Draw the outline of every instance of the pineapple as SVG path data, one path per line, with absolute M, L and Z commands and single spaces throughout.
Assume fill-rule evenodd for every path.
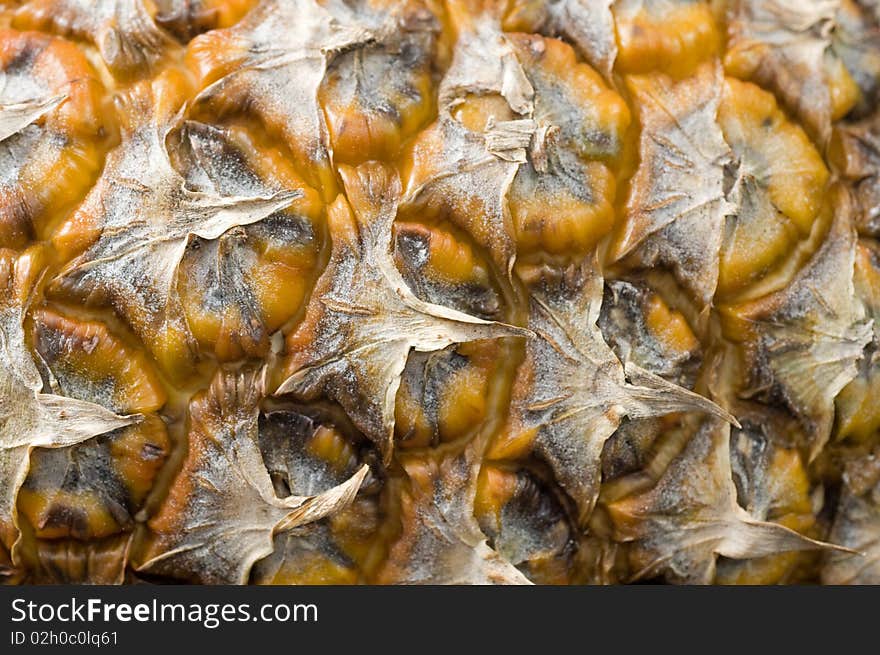
M 880 583 L 880 145 L 880 5 L 874 0 L 0 0 L 0 579 L 7 583 L 396 584 L 612 584 L 641 581 L 695 584 Z

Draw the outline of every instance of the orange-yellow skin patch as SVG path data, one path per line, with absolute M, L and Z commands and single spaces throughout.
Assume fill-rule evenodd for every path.
M 826 71 L 831 103 L 831 120 L 836 121 L 842 119 L 859 101 L 861 97 L 861 92 L 858 85 L 842 61 L 831 56 L 830 53 L 826 53 L 824 64 Z
M 436 226 L 426 226 L 416 223 L 406 223 L 396 222 L 393 227 L 395 238 L 404 225 L 407 231 L 422 234 L 430 243 L 427 262 L 422 270 L 425 275 L 434 280 L 455 285 L 471 283 L 481 285 L 490 285 L 490 275 L 488 265 L 474 250 L 471 246 L 446 229 Z
M 308 453 L 326 462 L 339 474 L 345 473 L 352 465 L 357 456 L 356 452 L 352 444 L 335 429 L 325 426 L 320 426 L 311 437 L 306 447 Z
M 18 510 L 33 527 L 36 537 L 43 539 L 57 539 L 69 537 L 80 539 L 97 539 L 130 530 L 133 526 L 120 523 L 110 510 L 106 499 L 97 491 L 82 489 L 71 491 L 63 489 L 29 488 L 27 482 L 18 493 Z M 147 415 L 140 424 L 126 428 L 114 435 L 108 445 L 112 470 L 117 479 L 121 480 L 128 496 L 113 500 L 133 508 L 140 506 L 152 488 L 157 474 L 164 463 L 170 446 L 166 428 L 162 420 L 154 415 Z M 39 467 L 39 449 L 32 457 L 32 469 Z
M 719 274 L 718 293 L 723 296 L 741 290 L 762 277 L 782 261 L 800 241 L 808 237 L 820 212 L 828 210 L 825 201 L 829 173 L 818 152 L 802 129 L 788 120 L 777 105 L 773 95 L 750 83 L 726 78 L 718 119 L 724 136 L 740 165 L 740 174 L 749 179 L 770 201 L 756 213 L 743 211 L 733 220 L 722 251 Z
M 683 352 L 689 352 L 695 350 L 699 347 L 699 342 L 682 314 L 676 310 L 672 309 L 657 295 L 652 295 L 646 317 L 646 323 L 653 336 L 676 351 Z
M 432 71 L 428 64 L 422 69 L 407 76 L 407 83 L 411 86 L 410 93 L 405 94 L 397 90 L 383 96 L 383 101 L 396 109 L 396 115 L 363 107 L 356 96 L 346 97 L 336 88 L 341 85 L 338 71 L 330 69 L 319 94 L 319 100 L 324 111 L 335 162 L 356 165 L 371 160 L 394 160 L 402 144 L 431 119 L 434 113 Z M 387 74 L 394 75 L 393 67 Z
M 111 333 L 105 324 L 97 321 L 83 321 L 71 319 L 49 309 L 39 309 L 34 314 L 35 333 L 63 339 L 64 349 L 57 352 L 48 350 L 41 353 L 49 365 L 76 371 L 77 375 L 86 375 L 94 382 L 111 381 L 114 409 L 124 413 L 148 413 L 156 411 L 166 403 L 167 395 L 155 368 L 143 352 L 125 344 Z
M 514 433 L 506 432 L 497 436 L 490 445 L 486 457 L 495 460 L 514 460 L 523 458 L 529 455 L 533 447 L 539 431 L 539 427 L 535 427 Z
M 550 197 L 540 197 L 513 193 L 510 197 L 511 212 L 514 220 L 519 253 L 542 252 L 561 254 L 570 252 L 583 253 L 589 252 L 614 226 L 614 214 L 611 202 L 605 200 L 596 205 L 591 205 L 567 193 L 560 193 Z M 591 185 L 600 198 L 613 198 L 615 191 L 615 178 L 604 165 L 592 161 L 588 166 Z
M 715 55 L 719 50 L 722 38 L 711 8 L 708 2 L 679 2 L 667 0 L 626 0 L 615 3 L 612 9 L 615 16 L 618 45 L 617 70 L 628 73 L 644 73 L 652 71 L 662 71 L 674 76 L 683 76 L 689 74 L 701 63 Z
M 441 396 L 439 414 L 440 436 L 442 441 L 450 441 L 466 434 L 486 418 L 488 409 L 487 398 L 490 376 L 494 370 L 499 349 L 498 345 L 494 342 L 473 342 L 463 345 L 458 349 L 459 353 L 469 358 L 469 366 L 455 374 Z
M 190 0 L 187 4 L 187 12 L 182 16 L 178 13 L 171 16 L 163 15 L 156 10 L 154 3 L 149 0 L 145 0 L 144 4 L 147 8 L 149 14 L 154 17 L 158 25 L 169 28 L 174 35 L 183 32 L 177 37 L 182 40 L 198 31 L 230 27 L 240 20 L 248 11 L 258 4 L 258 0 Z
M 143 352 L 124 343 L 101 322 L 74 320 L 49 309 L 39 309 L 33 313 L 34 340 L 42 357 L 63 382 L 69 376 L 76 378 L 85 377 L 98 388 L 108 388 L 108 397 L 96 398 L 83 397 L 84 400 L 100 400 L 118 412 L 145 414 L 141 422 L 122 430 L 107 441 L 106 447 L 113 473 L 122 483 L 128 497 L 113 500 L 134 506 L 143 502 L 150 490 L 170 447 L 165 423 L 153 413 L 165 405 L 167 394 L 155 369 Z M 85 490 L 30 488 L 26 483 L 19 496 L 19 508 L 33 526 L 38 537 L 52 539 L 72 536 L 78 538 L 105 537 L 131 527 L 120 524 L 109 510 L 105 499 L 98 493 Z M 32 454 L 32 469 L 40 476 L 40 450 Z
M 271 579 L 262 581 L 264 584 L 279 585 L 352 585 L 358 583 L 359 573 L 356 569 L 330 559 L 319 552 L 310 552 L 308 553 L 297 553 L 301 556 L 296 561 L 282 567 Z
M 40 33 L 0 30 L 0 72 L 19 59 L 33 57 L 29 75 L 37 85 L 44 88 L 47 96 L 66 95 L 66 100 L 34 123 L 66 142 L 60 150 L 36 151 L 30 160 L 23 162 L 14 179 L 0 185 L 0 244 L 9 247 L 22 247 L 32 236 L 43 239 L 60 212 L 78 200 L 87 190 L 101 166 L 102 144 L 106 121 L 102 107 L 103 86 L 82 52 L 72 43 Z
M 515 473 L 487 463 L 481 469 L 477 481 L 477 486 L 474 504 L 474 513 L 478 520 L 488 520 L 500 527 L 502 508 L 512 499 L 517 487 L 517 477 Z
M 465 367 L 452 373 L 445 381 L 440 394 L 435 426 L 427 413 L 421 398 L 413 394 L 406 384 L 401 384 L 396 398 L 395 413 L 395 432 L 400 438 L 397 443 L 400 448 L 417 448 L 429 446 L 437 439 L 441 442 L 453 441 L 470 433 L 487 418 L 489 407 L 487 398 L 490 380 L 495 370 L 498 347 L 494 342 L 475 342 L 458 345 L 457 353 L 469 358 Z
M 614 221 L 613 203 L 616 190 L 614 171 L 620 152 L 603 144 L 622 142 L 630 121 L 630 111 L 620 95 L 608 88 L 601 76 L 587 64 L 578 62 L 573 49 L 561 40 L 514 33 L 510 38 L 517 48 L 517 56 L 536 85 L 536 112 L 551 111 L 550 121 L 569 106 L 578 108 L 577 116 L 584 122 L 576 127 L 565 125 L 566 131 L 577 129 L 576 133 L 548 137 L 548 150 L 558 147 L 575 152 L 582 166 L 576 188 L 558 183 L 535 189 L 521 177 L 533 173 L 520 170 L 508 196 L 519 253 L 546 252 L 557 254 L 589 252 L 612 229 Z M 548 97 L 542 99 L 541 92 L 546 91 Z M 554 107 L 553 102 L 561 103 L 561 108 Z M 541 172 L 536 181 L 540 184 Z

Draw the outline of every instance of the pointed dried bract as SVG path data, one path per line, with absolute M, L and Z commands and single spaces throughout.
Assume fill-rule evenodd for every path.
M 440 350 L 454 343 L 528 334 L 525 330 L 480 319 L 418 299 L 405 283 L 393 260 L 391 227 L 398 209 L 400 186 L 396 174 L 380 164 L 370 163 L 356 168 L 340 167 L 348 200 L 340 196 L 330 209 L 329 218 L 333 248 L 329 265 L 317 284 L 304 321 L 288 339 L 287 378 L 276 394 L 291 393 L 310 400 L 323 394 L 339 403 L 363 433 L 378 445 L 387 461 L 391 455 L 395 398 L 409 353 L 413 350 L 425 352 Z
M 123 130 L 122 143 L 109 154 L 103 175 L 71 219 L 69 225 L 87 225 L 97 237 L 83 253 L 67 265 L 53 282 L 55 292 L 67 291 L 87 300 L 109 301 L 151 348 L 165 369 L 174 373 L 189 356 L 189 336 L 176 287 L 178 267 L 191 238 L 216 239 L 231 228 L 255 223 L 290 204 L 302 192 L 276 191 L 243 195 L 221 195 L 208 191 L 192 191 L 179 172 L 171 166 L 165 141 L 178 120 L 174 76 L 164 74 L 151 83 L 141 83 L 132 89 L 124 102 L 130 120 Z
M 718 281 L 720 248 L 725 217 L 736 210 L 725 196 L 725 167 L 731 163 L 732 156 L 717 121 L 723 78 L 718 64 L 704 64 L 694 76 L 677 82 L 662 74 L 628 77 L 627 84 L 638 108 L 640 128 L 639 165 L 632 180 L 625 208 L 625 226 L 616 250 L 616 257 L 630 256 L 641 266 L 648 268 L 659 265 L 672 269 L 680 283 L 693 294 L 702 307 L 710 306 Z
M 550 36 L 560 36 L 575 45 L 579 55 L 600 72 L 607 81 L 612 82 L 612 72 L 618 50 L 615 35 L 614 17 L 611 10 L 614 0 L 553 0 L 549 2 L 534 2 L 530 0 L 514 0 L 504 18 L 505 31 L 535 32 Z
M 577 502 L 580 522 L 585 523 L 591 514 L 599 490 L 601 453 L 604 444 L 626 416 L 635 419 L 661 415 L 672 412 L 694 410 L 716 415 L 734 421 L 729 415 L 710 401 L 641 368 L 631 362 L 622 365 L 605 342 L 597 325 L 602 297 L 602 280 L 594 261 L 588 260 L 561 273 L 546 267 L 526 273 L 531 282 L 529 327 L 538 336 L 527 342 L 526 359 L 519 369 L 514 384 L 510 422 L 503 437 L 504 441 L 533 443 L 532 448 L 549 463 L 562 487 Z
M 173 149 L 177 167 L 186 177 L 187 186 L 195 191 L 222 196 L 269 196 L 281 189 L 295 190 L 300 194 L 287 208 L 273 213 L 257 223 L 231 229 L 216 239 L 192 238 L 181 261 L 177 287 L 188 327 L 204 350 L 211 349 L 220 360 L 235 360 L 243 355 L 264 356 L 269 350 L 270 335 L 299 311 L 315 275 L 319 245 L 316 228 L 323 219 L 324 208 L 317 191 L 305 185 L 281 152 L 274 148 L 260 148 L 241 129 L 222 129 L 187 120 L 180 132 L 180 146 Z
M 96 46 L 108 68 L 116 75 L 127 76 L 144 73 L 165 56 L 173 41 L 167 33 L 157 26 L 144 0 L 31 0 L 18 9 L 12 24 L 19 29 L 46 29 L 67 36 L 89 40 Z
M 742 79 L 750 79 L 778 94 L 782 101 L 824 145 L 830 136 L 833 107 L 825 61 L 826 50 L 830 47 L 835 14 L 840 0 L 733 0 L 728 10 L 728 50 L 725 57 L 725 67 L 728 72 Z
M 0 102 L 0 142 L 18 133 L 26 127 L 56 107 L 66 98 L 62 95 L 52 97 L 33 99 L 16 102 L 6 103 Z M 6 85 L 6 74 L 1 74 L 0 79 L 0 100 Z
M 480 465 L 482 439 L 478 437 L 459 450 L 437 450 L 417 457 L 402 455 L 400 459 L 408 478 L 406 485 L 400 492 L 402 532 L 391 548 L 388 559 L 379 574 L 379 583 L 484 585 L 495 584 L 529 584 L 528 580 L 516 567 L 488 545 L 474 515 L 474 502 Z
M 822 572 L 822 583 L 834 585 L 880 585 L 880 461 L 879 452 L 875 452 L 849 463 L 846 468 L 842 493 L 829 537 L 833 541 L 856 551 L 855 553 L 834 552 L 828 554 Z
M 615 529 L 615 540 L 632 543 L 631 559 L 636 569 L 635 579 L 661 575 L 671 582 L 691 584 L 706 584 L 714 582 L 717 556 L 739 559 L 761 557 L 786 551 L 824 548 L 828 545 L 807 538 L 783 526 L 758 520 L 737 504 L 737 493 L 731 474 L 729 425 L 712 419 L 705 421 L 653 487 L 610 503 L 608 507 Z
M 220 370 L 208 389 L 196 396 L 191 403 L 188 455 L 161 511 L 148 523 L 154 535 L 142 557 L 137 570 L 207 583 L 245 584 L 254 563 L 272 552 L 274 534 L 308 524 L 338 511 L 352 502 L 368 470 L 366 465 L 345 482 L 317 495 L 277 497 L 259 447 L 258 406 L 262 393 L 258 371 L 225 372 Z
M 842 175 L 853 185 L 856 208 L 855 220 L 858 231 L 869 236 L 880 237 L 880 111 L 876 111 L 873 115 L 858 122 L 839 124 L 835 129 L 831 152 Z
M 815 534 L 814 500 L 805 464 L 797 448 L 785 445 L 788 427 L 781 412 L 768 411 L 761 407 L 743 409 L 738 415 L 743 425 L 741 429 L 732 429 L 730 444 L 731 470 L 736 490 L 737 502 L 753 519 L 772 522 L 794 530 L 802 534 Z M 776 584 L 789 578 L 803 558 L 795 551 L 745 560 L 726 559 L 718 563 L 716 582 L 722 584 Z
M 371 548 L 381 515 L 377 496 L 382 487 L 382 481 L 370 473 L 365 480 L 357 497 L 352 504 L 320 521 L 276 534 L 273 554 L 255 563 L 252 578 L 256 584 L 354 584 L 362 579 L 359 555 Z M 361 443 L 353 442 L 334 426 L 294 411 L 276 410 L 260 416 L 259 441 L 264 461 L 277 491 L 303 496 L 317 495 L 343 483 L 358 471 L 367 460 L 376 461 L 375 452 Z
M 398 38 L 397 31 L 401 29 L 396 14 L 404 5 L 403 0 L 394 0 L 380 9 L 367 2 L 344 2 L 340 0 L 264 0 L 234 27 L 202 35 L 192 42 L 189 55 L 203 84 L 209 84 L 198 96 L 196 103 L 215 103 L 223 108 L 245 106 L 267 126 L 280 134 L 296 156 L 308 181 L 313 184 L 322 183 L 332 188 L 332 155 L 327 128 L 318 95 L 330 62 L 341 53 L 362 48 L 376 41 Z
M 817 455 L 829 438 L 834 417 L 834 398 L 856 376 L 856 366 L 873 335 L 871 321 L 866 318 L 864 307 L 854 295 L 853 277 L 856 237 L 850 221 L 851 203 L 848 193 L 837 186 L 834 194 L 835 216 L 829 232 L 820 248 L 784 289 L 754 301 L 724 308 L 737 339 L 743 341 L 743 350 L 750 369 L 750 394 L 763 393 L 782 401 L 803 423 L 811 459 Z
M 26 344 L 22 323 L 34 284 L 40 273 L 30 253 L 23 254 L 18 259 L 9 251 L 0 250 L 0 537 L 8 549 L 12 547 L 19 535 L 16 498 L 28 472 L 30 454 L 33 448 L 59 448 L 83 442 L 93 437 L 138 422 L 138 416 L 120 416 L 96 404 L 56 395 L 42 393 L 42 380 Z

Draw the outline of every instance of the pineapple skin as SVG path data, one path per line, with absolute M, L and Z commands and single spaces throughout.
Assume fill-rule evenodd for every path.
M 0 4 L 0 582 L 7 584 L 181 582 L 212 584 L 880 584 L 880 244 L 880 5 L 872 0 L 14 0 Z

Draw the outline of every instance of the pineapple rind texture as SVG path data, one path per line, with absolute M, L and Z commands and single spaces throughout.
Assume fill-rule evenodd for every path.
M 394 584 L 799 584 L 880 584 L 880 108 L 880 6 L 869 0 L 14 0 L 0 4 L 0 581 L 7 583 Z

